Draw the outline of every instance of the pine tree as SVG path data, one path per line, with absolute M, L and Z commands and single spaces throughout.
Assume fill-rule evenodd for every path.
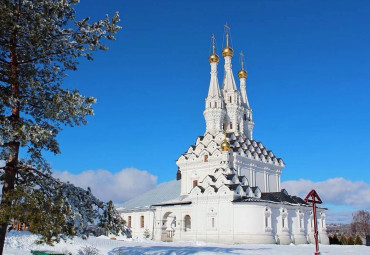
M 358 235 L 356 235 L 354 243 L 356 245 L 362 245 L 363 243 L 361 237 Z
M 78 90 L 66 90 L 61 85 L 68 72 L 77 69 L 79 57 L 84 57 L 92 61 L 92 53 L 97 50 L 107 50 L 106 46 L 101 42 L 105 39 L 114 40 L 114 35 L 120 28 L 117 24 L 120 20 L 117 12 L 113 17 L 91 23 L 88 18 L 79 21 L 75 19 L 75 6 L 80 0 L 0 0 L 0 160 L 5 160 L 5 166 L 0 167 L 0 182 L 3 186 L 0 208 L 0 255 L 3 249 L 7 225 L 14 216 L 31 222 L 31 228 L 42 235 L 47 242 L 83 233 L 87 223 L 102 217 L 99 212 L 106 209 L 106 205 L 97 199 L 89 192 L 67 183 L 63 183 L 52 177 L 50 167 L 43 157 L 43 151 L 49 151 L 56 154 L 60 152 L 57 140 L 57 135 L 63 126 L 78 126 L 87 123 L 86 116 L 93 115 L 92 106 L 95 102 L 95 98 L 82 96 Z M 50 210 L 55 219 L 46 213 L 38 213 Z M 54 225 L 59 227 L 53 230 Z
M 112 201 L 109 201 L 105 206 L 103 214 L 98 227 L 102 227 L 104 229 L 107 236 L 111 233 L 116 235 L 120 234 L 128 236 L 132 236 L 131 235 L 129 231 L 125 226 L 126 222 L 123 220 L 115 209 Z

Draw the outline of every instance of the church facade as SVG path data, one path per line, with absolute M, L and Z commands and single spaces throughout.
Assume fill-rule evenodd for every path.
M 123 204 L 118 210 L 132 232 L 133 237 L 150 237 L 155 240 L 170 241 L 193 240 L 228 243 L 240 243 L 301 244 L 314 242 L 312 207 L 298 196 L 292 196 L 280 188 L 280 177 L 284 164 L 283 160 L 277 157 L 260 142 L 253 139 L 254 121 L 246 90 L 247 73 L 244 69 L 242 57 L 241 69 L 238 73 L 240 90 L 238 90 L 232 69 L 233 50 L 229 45 L 229 34 L 226 30 L 226 46 L 221 53 L 224 59 L 224 74 L 221 89 L 218 80 L 218 68 L 219 58 L 215 52 L 214 36 L 213 39 L 213 51 L 209 58 L 211 72 L 208 95 L 205 101 L 204 117 L 207 126 L 204 135 L 197 138 L 195 144 L 191 146 L 175 161 L 178 167 L 177 180 L 162 184 L 157 188 Z M 328 244 L 324 208 L 317 208 L 317 217 L 320 243 Z

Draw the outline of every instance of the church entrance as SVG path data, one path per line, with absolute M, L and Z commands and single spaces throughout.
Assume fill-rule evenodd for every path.
M 162 231 L 161 240 L 164 241 L 169 242 L 173 241 L 173 236 L 175 235 L 176 221 L 176 217 L 172 212 L 168 212 L 164 214 L 162 221 Z

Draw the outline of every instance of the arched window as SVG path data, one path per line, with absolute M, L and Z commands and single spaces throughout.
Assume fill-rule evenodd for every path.
M 232 126 L 232 122 L 230 122 L 230 129 L 234 128 Z
M 184 218 L 184 230 L 185 232 L 191 230 L 191 217 L 188 215 L 187 214 Z

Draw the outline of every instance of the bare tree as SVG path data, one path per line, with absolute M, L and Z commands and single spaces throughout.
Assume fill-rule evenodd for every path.
M 354 234 L 358 234 L 362 237 L 365 238 L 367 234 L 370 234 L 370 214 L 368 211 L 364 210 L 361 210 L 353 214 L 353 219 L 351 225 L 351 232 Z

